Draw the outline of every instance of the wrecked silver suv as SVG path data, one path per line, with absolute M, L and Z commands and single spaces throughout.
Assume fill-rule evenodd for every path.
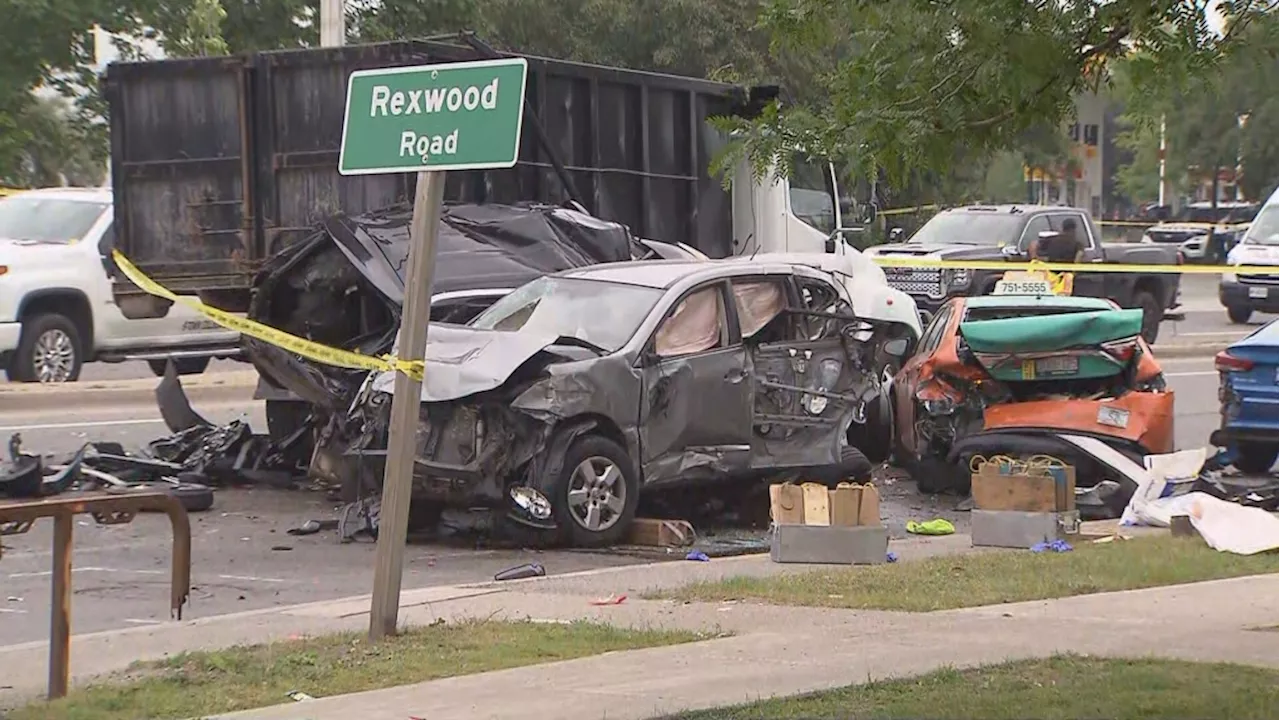
M 466 326 L 434 324 L 429 329 L 413 491 L 414 505 L 499 508 L 511 519 L 538 530 L 543 541 L 595 547 L 616 542 L 634 517 L 641 492 L 721 481 L 729 494 L 787 472 L 827 481 L 868 476 L 871 464 L 850 439 L 879 443 L 891 430 L 891 417 L 885 411 L 886 379 L 909 349 L 898 328 L 854 318 L 846 288 L 823 270 L 790 263 L 654 261 L 607 264 L 566 271 L 530 282 L 500 300 Z M 370 491 L 380 484 L 394 376 L 384 373 L 373 376 L 357 397 L 347 422 L 346 465 Z

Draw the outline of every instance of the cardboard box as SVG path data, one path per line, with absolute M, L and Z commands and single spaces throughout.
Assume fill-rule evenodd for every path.
M 987 462 L 971 478 L 971 490 L 975 508 L 983 510 L 1040 513 L 1061 513 L 1075 510 L 1075 468 L 1068 466 L 1047 469 L 1049 474 L 1027 474 L 1010 472 L 1018 468 Z
M 800 486 L 792 483 L 782 483 L 770 485 L 770 517 L 773 523 L 803 525 L 805 521 L 804 502 L 803 494 Z
M 1060 512 L 1033 512 L 973 509 L 971 513 L 971 541 L 973 546 L 1029 549 L 1040 542 L 1049 542 L 1078 535 L 1080 528 L 1080 517 L 1078 511 Z
M 771 532 L 770 554 L 773 562 L 848 565 L 880 564 L 886 561 L 889 537 L 888 529 L 884 525 L 851 527 L 804 525 L 774 525 Z
M 805 483 L 801 485 L 790 483 L 770 485 L 770 516 L 774 524 L 787 525 L 840 526 L 844 527 L 865 526 L 879 526 L 881 522 L 878 490 L 870 483 L 863 485 L 841 483 L 834 489 L 815 483 Z

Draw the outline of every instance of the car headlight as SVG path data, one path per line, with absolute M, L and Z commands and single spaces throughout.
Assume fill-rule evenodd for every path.
M 1238 282 L 1238 275 L 1232 272 L 1222 273 L 1222 283 L 1228 283 L 1226 284 L 1234 283 Z
M 965 267 L 961 269 L 948 269 L 944 271 L 947 278 L 947 284 L 953 288 L 962 288 L 968 286 L 971 280 L 971 271 Z

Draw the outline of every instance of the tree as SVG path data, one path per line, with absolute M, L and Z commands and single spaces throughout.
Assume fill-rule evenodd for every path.
M 730 148 L 730 161 L 746 155 L 761 175 L 776 167 L 786 172 L 788 146 L 803 145 L 842 159 L 866 174 L 883 167 L 891 177 L 902 177 L 919 167 L 943 171 L 955 162 L 957 146 L 978 157 L 1016 146 L 1020 137 L 1037 126 L 1060 127 L 1071 112 L 1075 95 L 1106 82 L 1106 62 L 1130 51 L 1140 52 L 1152 62 L 1141 73 L 1152 88 L 1181 78 L 1199 76 L 1219 65 L 1232 42 L 1231 32 L 1220 38 L 1209 31 L 1204 13 L 1209 0 L 1057 0 L 1050 2 L 1011 0 L 771 0 L 761 21 L 771 34 L 773 52 L 814 52 L 847 47 L 845 54 L 835 54 L 830 72 L 820 75 L 820 100 L 773 107 L 755 122 L 729 122 L 741 140 Z M 1268 13 L 1267 4 L 1247 0 L 1222 1 L 1237 33 Z
M 58 95 L 47 94 L 35 97 L 19 119 L 29 140 L 22 150 L 20 160 L 1 180 L 9 186 L 28 187 L 55 186 L 65 184 L 76 186 L 99 186 L 105 178 L 107 158 L 104 145 L 96 136 L 95 129 L 85 125 L 70 102 Z
M 1276 12 L 1268 12 L 1243 26 L 1235 25 L 1234 41 L 1223 53 L 1215 72 L 1177 78 L 1160 92 L 1152 91 L 1149 81 L 1153 60 L 1140 53 L 1126 59 L 1117 69 L 1117 89 L 1127 106 L 1122 119 L 1124 127 L 1116 141 L 1134 152 L 1134 161 L 1117 170 L 1117 180 L 1132 199 L 1154 199 L 1158 193 L 1159 130 L 1162 119 L 1166 125 L 1166 188 L 1177 194 L 1186 187 L 1188 168 L 1196 167 L 1204 177 L 1218 168 L 1235 168 L 1238 157 L 1244 160 L 1242 186 L 1246 197 L 1259 198 L 1276 185 L 1276 168 L 1280 161 L 1276 140 L 1280 130 L 1276 115 L 1280 96 L 1276 38 L 1280 31 Z

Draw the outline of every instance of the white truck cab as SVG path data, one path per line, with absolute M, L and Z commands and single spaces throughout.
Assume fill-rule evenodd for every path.
M 202 372 L 212 358 L 238 355 L 238 333 L 223 329 L 182 304 L 173 304 L 162 317 L 136 319 L 113 298 L 109 256 L 114 246 L 112 192 L 108 189 L 59 188 L 21 192 L 0 198 L 0 363 L 10 380 L 26 382 L 75 382 L 85 361 L 148 360 L 156 374 L 163 374 L 167 360 L 173 359 L 180 373 Z
M 1276 275 L 1239 275 L 1235 273 L 1223 273 L 1219 288 L 1219 298 L 1232 323 L 1243 324 L 1248 322 L 1254 312 L 1274 314 L 1280 311 L 1280 285 Z M 1280 190 L 1276 190 L 1263 205 L 1244 233 L 1242 240 L 1231 249 L 1227 256 L 1227 266 L 1250 265 L 1274 266 L 1280 264 Z
M 909 294 L 889 286 L 884 272 L 872 259 L 846 241 L 863 228 L 854 226 L 855 219 L 844 217 L 838 176 L 831 162 L 806 159 L 797 152 L 789 177 L 778 180 L 769 175 L 757 182 L 745 160 L 736 170 L 731 187 L 733 213 L 734 255 L 738 257 L 769 256 L 781 257 L 839 274 L 854 300 L 855 311 L 864 318 L 900 324 L 917 340 L 921 335 L 921 321 L 917 304 Z

